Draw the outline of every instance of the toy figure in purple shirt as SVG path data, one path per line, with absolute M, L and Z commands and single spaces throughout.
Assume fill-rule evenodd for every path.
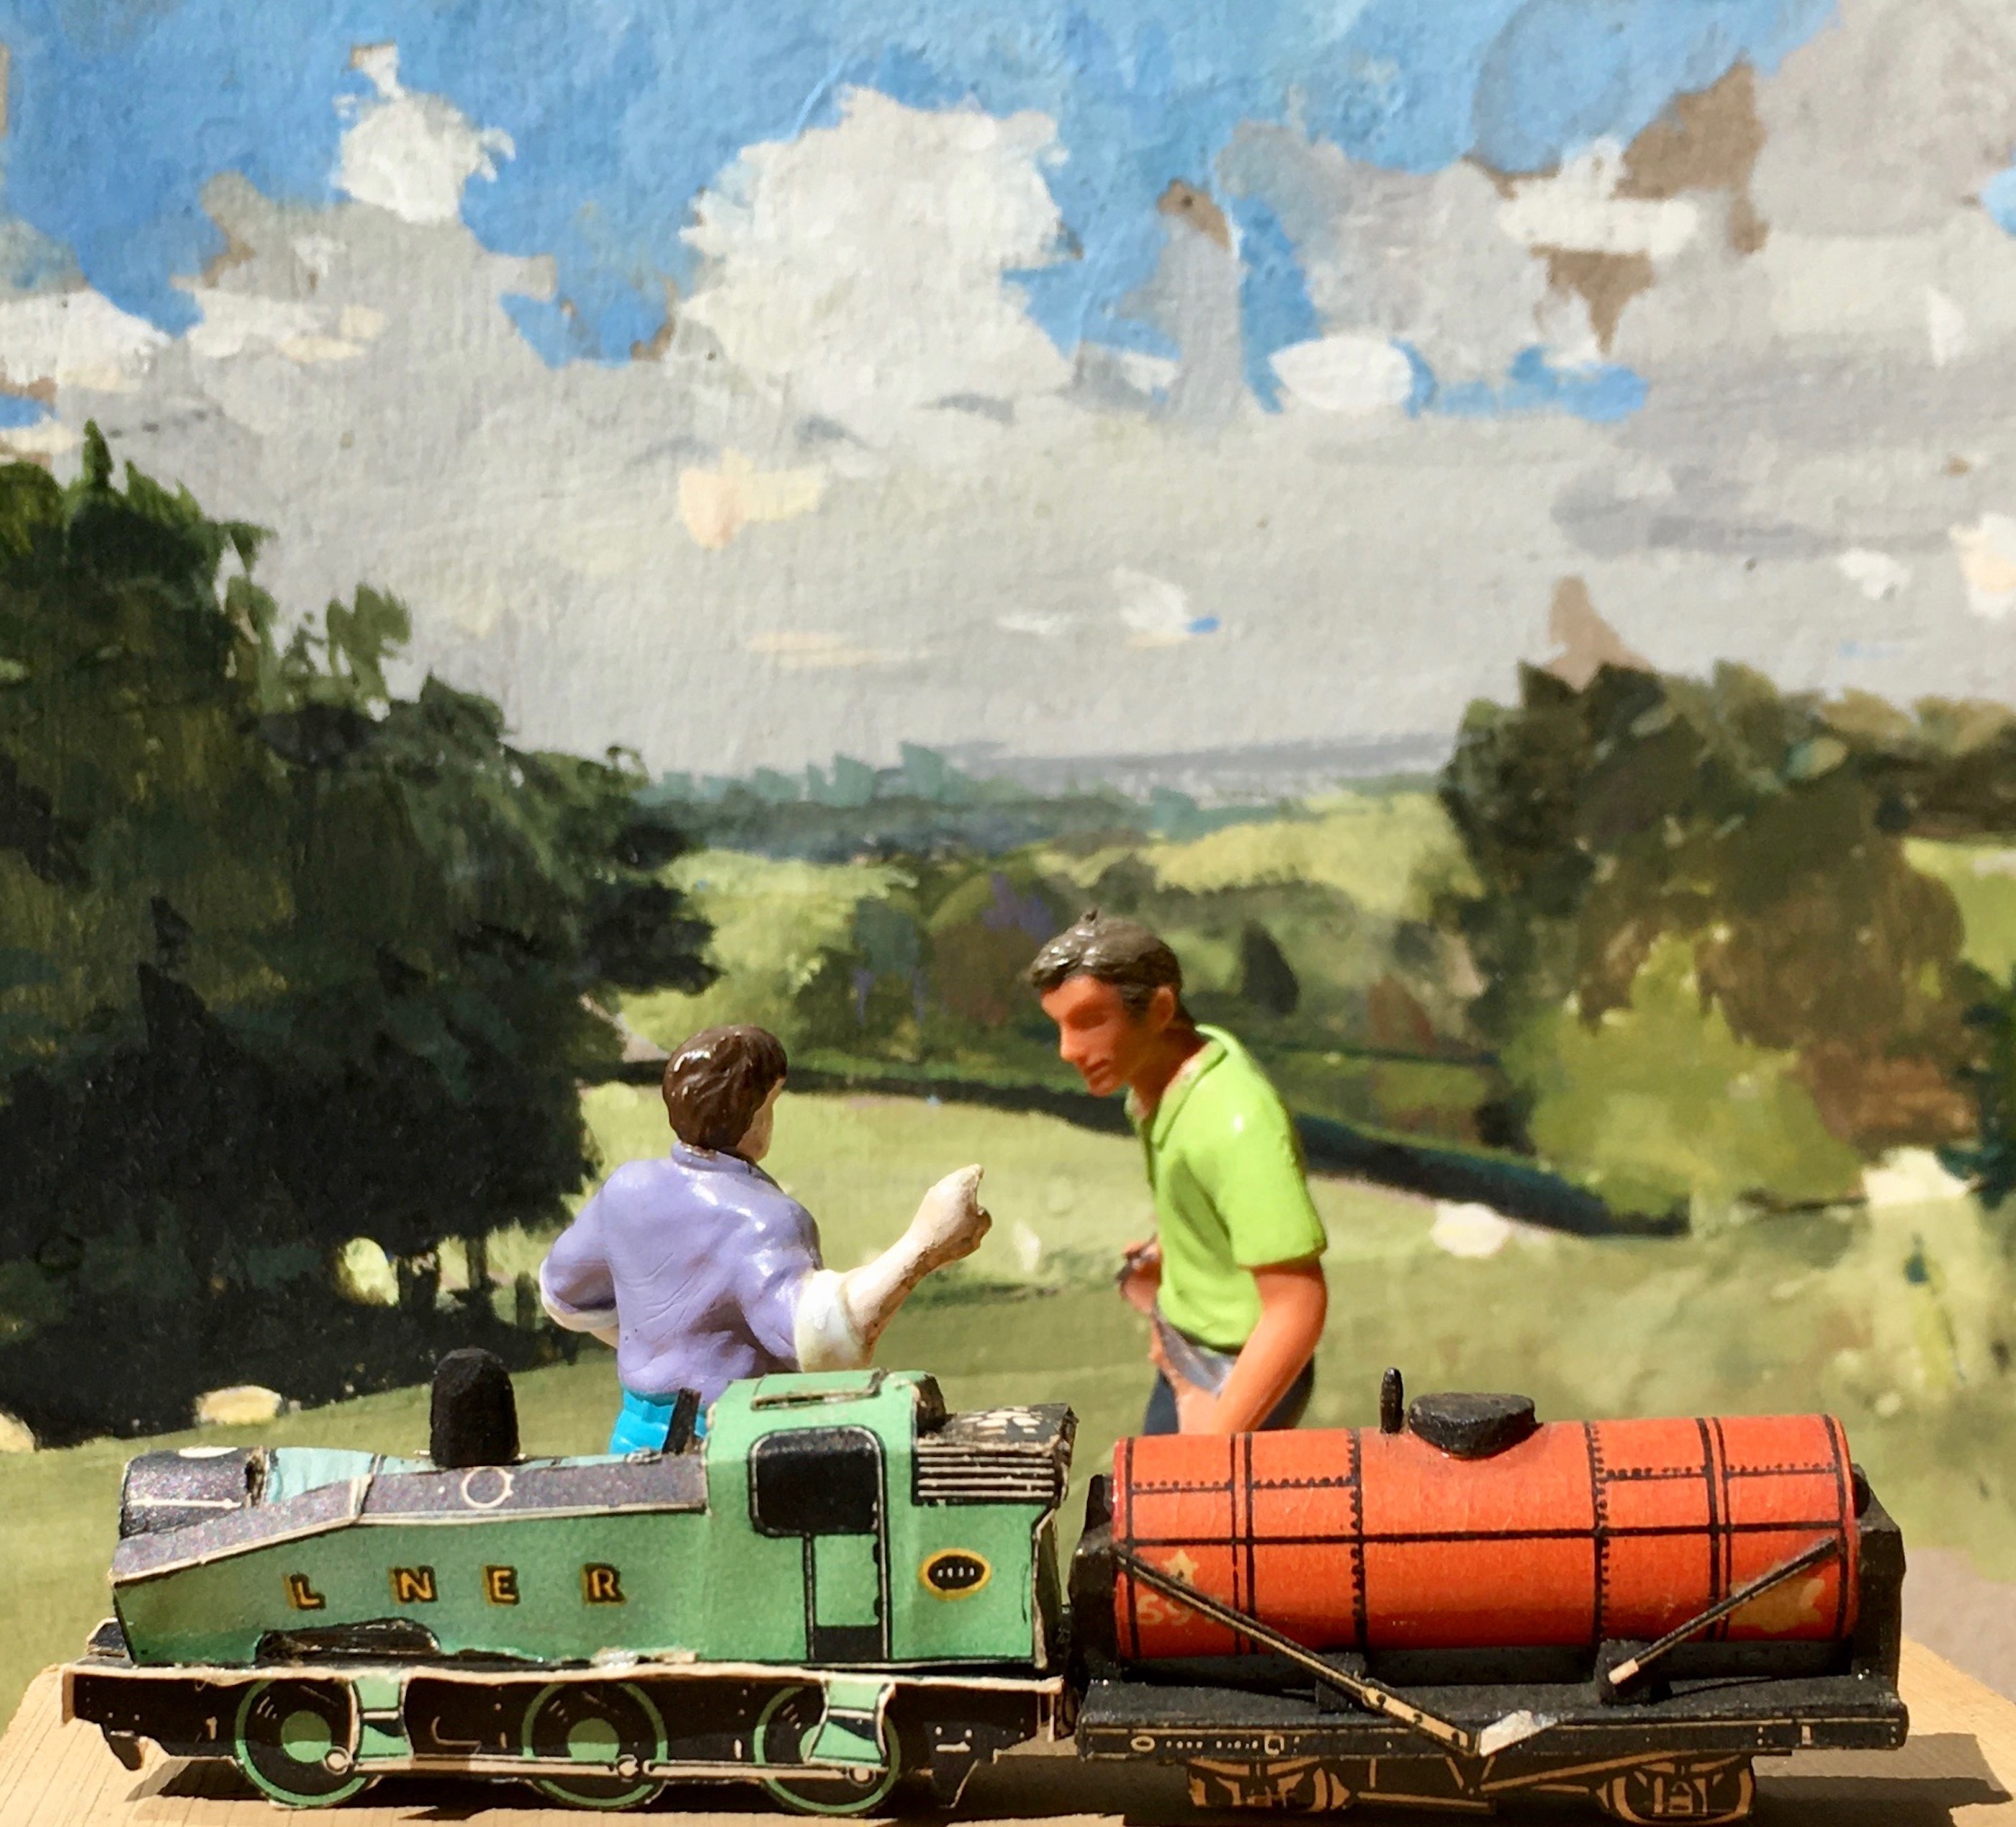
M 992 1220 L 976 1198 L 980 1167 L 963 1168 L 931 1187 L 902 1238 L 874 1261 L 842 1275 L 824 1268 L 813 1218 L 761 1170 L 787 1066 L 783 1044 L 760 1027 L 735 1026 L 704 1030 L 686 1041 L 666 1065 L 662 1090 L 675 1139 L 668 1156 L 624 1164 L 610 1176 L 550 1250 L 539 1274 L 543 1305 L 562 1327 L 592 1333 L 615 1346 L 625 1400 L 610 1447 L 616 1453 L 663 1447 L 675 1393 L 691 1388 L 709 1405 L 730 1381 L 777 1371 L 856 1368 L 868 1363 L 880 1332 L 923 1274 L 977 1249 Z

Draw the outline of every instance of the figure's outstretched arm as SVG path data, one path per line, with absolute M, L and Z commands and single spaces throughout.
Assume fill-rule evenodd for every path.
M 862 1368 L 870 1360 L 877 1339 L 923 1276 L 976 1250 L 991 1226 L 991 1216 L 978 1202 L 977 1188 L 983 1169 L 974 1164 L 947 1176 L 929 1189 L 904 1234 L 885 1252 L 864 1266 L 842 1273 L 822 1268 L 807 1277 L 798 1289 L 794 1338 L 801 1368 L 806 1371 Z

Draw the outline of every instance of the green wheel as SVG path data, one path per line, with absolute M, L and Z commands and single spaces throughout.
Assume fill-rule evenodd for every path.
M 329 1806 L 349 1800 L 365 1789 L 372 1778 L 355 1771 L 357 1723 L 353 1697 L 347 1686 L 326 1681 L 281 1679 L 261 1681 L 246 1690 L 234 1721 L 233 1751 L 240 1768 L 258 1789 L 276 1802 L 297 1807 Z
M 527 1757 L 570 1759 L 581 1769 L 579 1775 L 545 1774 L 527 1778 L 535 1789 L 549 1799 L 574 1807 L 616 1811 L 641 1806 L 653 1798 L 663 1786 L 661 1780 L 642 1775 L 645 1765 L 664 1760 L 668 1750 L 662 1717 L 643 1688 L 629 1683 L 562 1683 L 548 1686 L 535 1698 L 524 1716 L 523 1746 Z
M 851 1814 L 868 1811 L 887 1797 L 901 1776 L 901 1750 L 894 1725 L 885 1719 L 884 1729 L 890 1754 L 886 1768 L 840 1772 L 824 1779 L 765 1775 L 762 1786 L 775 1798 L 797 1811 L 823 1814 Z M 824 1717 L 822 1692 L 816 1686 L 804 1685 L 782 1690 L 772 1696 L 758 1715 L 753 1735 L 754 1761 L 760 1768 L 775 1771 L 802 1766 L 803 1751 Z

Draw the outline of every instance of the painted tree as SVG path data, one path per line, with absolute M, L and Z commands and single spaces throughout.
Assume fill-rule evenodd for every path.
M 496 707 L 430 677 L 407 697 L 386 676 L 409 631 L 404 607 L 369 589 L 283 637 L 276 605 L 252 578 L 261 536 L 128 469 L 121 488 L 94 430 L 78 481 L 66 488 L 29 465 L 0 469 L 0 1259 L 16 1339 L 0 1349 L 0 1398 L 48 1432 L 171 1418 L 189 1388 L 247 1374 L 264 1351 L 300 1359 L 279 1386 L 307 1396 L 410 1373 L 438 1341 L 431 1285 L 416 1277 L 400 1338 L 371 1339 L 326 1299 L 331 1252 L 359 1234 L 412 1259 L 442 1238 L 554 1216 L 589 1166 L 577 1086 L 612 1066 L 618 1042 L 588 1004 L 620 989 L 703 985 L 704 932 L 656 874 L 682 846 L 678 831 L 637 805 L 635 764 L 528 752 L 509 744 Z M 46 1372 L 108 1328 L 129 1343 L 67 1394 Z
M 1696 992 L 1737 1043 L 1791 1057 L 1829 1133 L 1868 1154 L 1897 1142 L 1949 1143 L 1974 1122 L 1964 1076 L 1977 1045 L 1964 1019 L 1969 995 L 1959 911 L 1949 890 L 1913 868 L 1903 842 L 1913 817 L 1897 793 L 1897 755 L 1814 695 L 1782 694 L 1759 674 L 1725 665 L 1704 682 L 1613 665 L 1579 686 L 1539 670 L 1525 671 L 1517 705 L 1473 704 L 1441 783 L 1441 797 L 1466 846 L 1479 887 L 1453 908 L 1487 985 L 1473 1013 L 1492 1040 L 1530 1061 L 1523 1039 L 1566 1008 L 1591 1028 L 1633 1004 L 1640 971 L 1662 942 L 1685 947 Z

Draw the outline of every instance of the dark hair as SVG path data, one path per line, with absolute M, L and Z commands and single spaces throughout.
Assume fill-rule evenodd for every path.
M 1073 977 L 1085 975 L 1114 987 L 1127 1011 L 1137 1018 L 1145 1013 L 1157 989 L 1167 986 L 1175 995 L 1179 1019 L 1190 1021 L 1182 1000 L 1183 972 L 1173 949 L 1146 926 L 1130 920 L 1104 917 L 1096 906 L 1085 911 L 1075 924 L 1045 943 L 1027 969 L 1026 978 L 1040 996 L 1049 993 Z
M 783 1045 L 772 1033 L 757 1025 L 738 1025 L 708 1028 L 687 1038 L 666 1062 L 662 1083 L 663 1095 L 673 1130 L 688 1145 L 715 1151 L 733 1151 L 739 1144 L 772 1088 L 787 1076 L 787 1061 Z

